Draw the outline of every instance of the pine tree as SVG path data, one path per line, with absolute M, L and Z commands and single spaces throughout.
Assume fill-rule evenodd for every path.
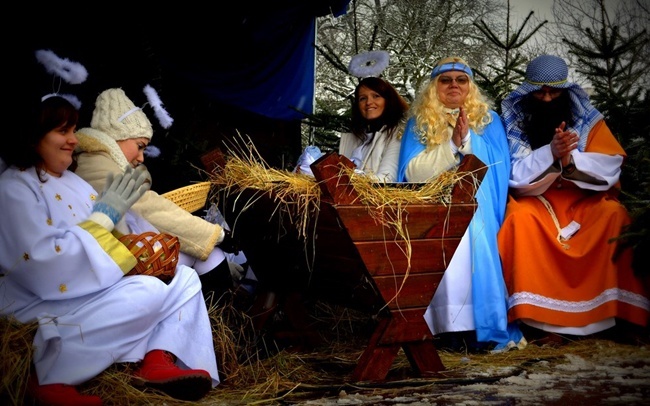
M 609 127 L 628 154 L 621 179 L 623 193 L 621 199 L 631 213 L 634 221 L 622 234 L 619 238 L 634 248 L 634 268 L 637 273 L 647 273 L 647 265 L 650 254 L 650 111 L 648 90 L 643 85 L 647 83 L 649 63 L 643 52 L 650 40 L 645 29 L 628 35 L 622 35 L 620 27 L 611 23 L 603 0 L 599 0 L 599 20 L 594 23 L 595 27 L 583 27 L 580 32 L 579 41 L 563 38 L 563 42 L 569 47 L 569 52 L 577 58 L 576 70 L 590 81 L 593 87 L 591 98 L 595 107 L 603 114 Z
M 510 1 L 508 0 L 507 5 L 505 40 L 500 39 L 484 20 L 473 23 L 503 54 L 502 65 L 491 63 L 487 65 L 491 72 L 484 69 L 475 69 L 477 83 L 482 89 L 494 102 L 495 111 L 501 113 L 501 101 L 517 86 L 521 83 L 525 74 L 525 66 L 528 59 L 518 50 L 549 21 L 545 20 L 533 28 L 528 34 L 524 34 L 534 12 L 530 11 L 520 27 L 511 34 L 510 20 L 511 14 Z

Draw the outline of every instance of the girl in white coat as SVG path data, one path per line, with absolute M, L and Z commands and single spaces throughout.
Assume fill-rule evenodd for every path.
M 7 167 L 0 177 L 0 314 L 23 323 L 39 322 L 34 341 L 34 366 L 29 385 L 31 396 L 41 405 L 102 405 L 100 397 L 80 394 L 74 387 L 93 378 L 116 362 L 140 362 L 134 377 L 136 383 L 161 390 L 178 399 L 197 400 L 219 383 L 210 322 L 197 273 L 191 268 L 180 265 L 169 285 L 152 276 L 126 276 L 137 260 L 111 232 L 133 203 L 148 189 L 146 170 L 130 168 L 110 181 L 101 196 L 86 182 L 68 169 L 77 141 L 74 131 L 79 117 L 76 108 L 62 97 L 54 96 L 27 106 L 27 117 L 15 118 L 23 124 L 23 135 L 14 138 L 12 152 L 2 155 Z

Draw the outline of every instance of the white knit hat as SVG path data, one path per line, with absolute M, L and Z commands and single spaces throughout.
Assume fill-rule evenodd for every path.
M 100 93 L 96 100 L 91 122 L 91 127 L 107 134 L 116 141 L 135 138 L 144 138 L 151 139 L 153 135 L 153 131 L 151 123 L 143 111 L 138 107 L 128 98 L 123 90 L 119 88 L 111 88 Z

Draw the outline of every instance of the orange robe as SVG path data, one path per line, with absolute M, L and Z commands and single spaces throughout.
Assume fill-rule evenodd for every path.
M 574 221 L 580 224 L 579 231 L 566 241 L 558 241 L 558 229 L 551 214 L 542 201 L 535 196 L 509 196 L 504 222 L 498 235 L 498 243 L 503 266 L 504 278 L 510 296 L 508 314 L 509 322 L 519 319 L 531 319 L 537 322 L 567 327 L 581 327 L 610 318 L 619 318 L 643 326 L 648 324 L 650 301 L 642 283 L 633 273 L 631 265 L 632 252 L 629 248 L 617 253 L 617 243 L 607 241 L 620 235 L 624 226 L 630 223 L 631 219 L 623 205 L 617 200 L 615 188 L 602 192 L 580 189 L 572 182 L 559 177 L 542 195 L 552 207 L 559 225 L 563 227 Z M 596 124 L 589 135 L 585 151 L 625 156 L 624 152 L 602 120 Z

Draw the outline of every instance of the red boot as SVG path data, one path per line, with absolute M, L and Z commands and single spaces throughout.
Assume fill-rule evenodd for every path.
M 28 389 L 29 396 L 34 400 L 37 405 L 44 406 L 102 406 L 102 400 L 99 396 L 83 395 L 78 392 L 74 386 L 61 384 L 57 384 L 39 385 L 35 375 L 32 375 L 29 380 Z
M 193 401 L 198 400 L 207 394 L 212 389 L 212 381 L 208 372 L 204 370 L 184 370 L 179 368 L 175 363 L 175 358 L 173 354 L 162 350 L 153 350 L 146 354 L 139 369 L 134 374 L 136 378 L 135 385 L 144 386 L 159 390 L 177 399 Z

